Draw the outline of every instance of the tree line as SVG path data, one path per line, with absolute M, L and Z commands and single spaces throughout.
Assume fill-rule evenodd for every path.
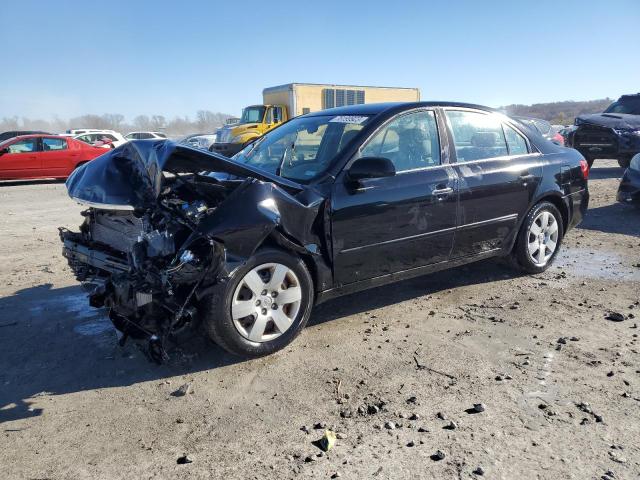
M 603 112 L 614 100 L 608 98 L 603 99 L 586 101 L 566 101 L 528 105 L 515 104 L 502 107 L 500 109 L 509 115 L 539 118 L 547 120 L 553 124 L 568 125 L 573 124 L 575 117 L 586 114 Z
M 56 117 L 50 120 L 34 119 L 23 117 L 5 117 L 0 120 L 0 132 L 12 130 L 39 130 L 51 133 L 62 133 L 69 129 L 76 129 L 85 128 L 114 130 L 125 134 L 132 131 L 161 131 L 170 136 L 177 136 L 195 133 L 212 133 L 222 126 L 231 115 L 205 110 L 199 110 L 193 120 L 187 116 L 168 119 L 162 115 L 138 115 L 129 122 L 123 115 L 106 113 L 101 115 L 89 114 L 67 119 L 63 119 Z
M 62 133 L 68 129 L 89 128 L 114 130 L 126 134 L 127 132 L 141 130 L 161 131 L 170 136 L 177 136 L 195 133 L 212 133 L 222 126 L 231 115 L 205 110 L 198 110 L 194 119 L 187 116 L 168 119 L 162 115 L 138 115 L 129 122 L 123 115 L 106 113 L 101 115 L 89 114 L 67 119 L 54 118 L 50 120 L 25 118 L 16 116 L 12 117 L 5 117 L 0 120 L 0 132 L 11 130 L 40 130 L 52 133 Z M 614 101 L 609 98 L 587 101 L 566 101 L 528 105 L 514 104 L 499 108 L 509 115 L 532 117 L 545 119 L 554 124 L 568 125 L 573 123 L 575 117 L 584 114 L 601 112 Z

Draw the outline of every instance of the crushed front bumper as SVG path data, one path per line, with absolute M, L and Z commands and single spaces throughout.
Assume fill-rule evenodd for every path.
M 78 277 L 78 268 L 84 265 L 113 274 L 123 273 L 130 271 L 130 266 L 122 259 L 99 250 L 93 249 L 69 238 L 73 235 L 66 235 L 63 239 L 63 245 L 62 254 L 68 261 L 74 272 Z

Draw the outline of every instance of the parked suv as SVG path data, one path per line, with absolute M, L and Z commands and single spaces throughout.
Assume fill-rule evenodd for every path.
M 583 154 L 591 167 L 596 158 L 609 158 L 616 159 L 622 168 L 628 168 L 631 159 L 635 154 L 640 152 L 640 94 L 624 95 L 617 101 L 612 104 L 601 114 L 581 115 L 575 119 L 575 129 L 567 134 L 568 146 L 572 146 Z
M 358 105 L 325 110 L 293 118 L 240 151 L 233 159 L 170 142 L 132 141 L 80 168 L 66 183 L 70 197 L 87 206 L 79 233 L 61 229 L 64 254 L 79 281 L 93 285 L 90 305 L 109 308 L 114 325 L 129 335 L 150 340 L 150 351 L 162 356 L 164 343 L 178 332 L 201 322 L 211 338 L 228 351 L 243 356 L 265 355 L 285 347 L 303 329 L 315 304 L 341 295 L 491 257 L 510 256 L 524 272 L 539 273 L 547 269 L 559 251 L 564 235 L 580 222 L 588 204 L 587 163 L 579 152 L 556 145 L 519 123 L 491 109 L 467 104 L 418 102 Z

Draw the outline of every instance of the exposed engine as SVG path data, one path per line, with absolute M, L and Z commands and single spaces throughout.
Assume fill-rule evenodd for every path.
M 194 305 L 196 290 L 215 277 L 215 268 L 221 263 L 214 258 L 223 254 L 221 246 L 212 239 L 195 233 L 199 223 L 213 213 L 220 202 L 237 186 L 238 182 L 222 183 L 210 177 L 195 175 L 168 177 L 157 203 L 157 208 L 143 211 L 89 208 L 83 212 L 85 219 L 78 234 L 61 228 L 61 237 L 65 245 L 64 252 L 78 280 L 91 286 L 90 304 L 95 307 L 109 307 L 112 321 L 126 335 L 159 339 L 182 328 L 195 318 L 196 312 Z
M 321 195 L 294 182 L 212 153 L 194 149 L 168 141 L 149 142 L 134 140 L 108 152 L 74 171 L 66 183 L 69 197 L 89 208 L 83 212 L 84 220 L 77 233 L 60 227 L 63 252 L 77 278 L 90 289 L 89 301 L 92 306 L 108 308 L 110 317 L 116 327 L 123 332 L 122 343 L 128 336 L 149 340 L 149 354 L 159 362 L 165 357 L 165 342 L 177 334 L 198 324 L 206 311 L 220 300 L 216 293 L 237 269 L 246 263 L 259 248 L 276 247 L 320 259 L 320 237 L 315 233 L 323 231 L 325 219 L 318 216 L 324 200 Z M 317 262 L 323 279 L 318 285 L 324 287 L 331 272 L 324 262 Z M 207 324 L 215 320 L 207 316 Z

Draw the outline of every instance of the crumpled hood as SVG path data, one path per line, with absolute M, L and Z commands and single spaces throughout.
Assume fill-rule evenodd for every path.
M 156 141 L 150 140 L 133 140 L 96 158 L 74 171 L 67 180 L 66 185 L 70 197 L 82 203 L 113 208 L 147 208 L 154 205 L 161 191 L 164 171 L 175 173 L 195 173 L 205 171 L 221 172 L 240 177 L 249 177 L 273 183 L 291 191 L 299 191 L 304 188 L 297 183 L 243 164 L 232 161 L 221 155 L 179 144 L 169 140 Z
M 576 125 L 589 124 L 625 130 L 631 130 L 640 129 L 640 115 L 636 115 L 612 113 L 603 113 L 599 114 L 591 114 L 578 116 L 575 121 Z

